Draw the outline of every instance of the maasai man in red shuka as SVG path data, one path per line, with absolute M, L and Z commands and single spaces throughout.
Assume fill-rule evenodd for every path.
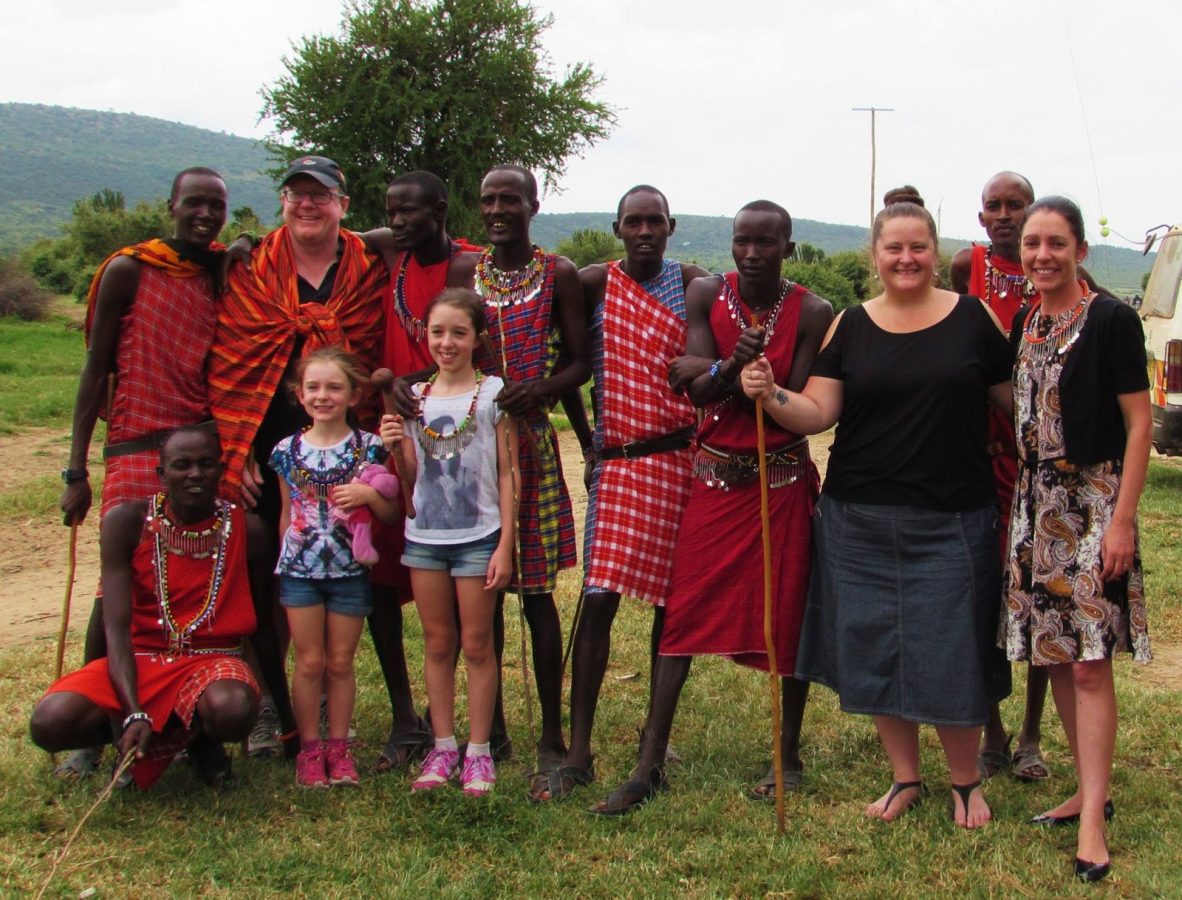
M 520 436 L 519 521 L 520 565 L 513 586 L 522 596 L 533 642 L 534 665 L 543 724 L 538 749 L 541 765 L 552 764 L 566 754 L 561 725 L 562 635 L 553 595 L 558 571 L 576 563 L 574 525 L 569 495 L 562 474 L 556 436 L 547 415 L 559 398 L 580 386 L 590 375 L 586 346 L 586 328 L 582 314 L 582 292 L 575 266 L 567 259 L 545 253 L 530 242 L 530 221 L 539 209 L 536 180 L 528 170 L 509 165 L 493 168 L 482 180 L 480 206 L 491 247 L 480 254 L 475 271 L 475 289 L 484 299 L 491 352 L 479 352 L 475 362 L 485 373 L 503 376 L 506 384 L 497 401 L 515 420 Z M 494 739 L 501 727 L 500 703 L 493 730 Z
M 707 372 L 693 380 L 690 397 L 705 410 L 700 428 L 690 496 L 681 520 L 659 657 L 652 676 L 649 714 L 642 733 L 638 763 L 628 780 L 592 809 L 607 816 L 627 813 L 667 787 L 664 760 L 676 705 L 694 655 L 719 654 L 760 670 L 768 667 L 764 628 L 760 495 L 754 406 L 734 387 L 743 366 L 762 352 L 784 384 L 801 389 L 833 316 L 829 302 L 780 277 L 782 262 L 792 253 L 791 220 L 785 209 L 767 201 L 756 201 L 744 207 L 735 218 L 732 248 L 738 271 L 694 280 L 687 292 L 687 355 L 715 359 Z M 767 421 L 766 448 L 772 547 L 772 632 L 782 685 L 784 731 L 781 744 L 786 786 L 798 787 L 804 777 L 798 742 L 808 686 L 791 678 L 806 598 L 811 547 L 811 513 L 820 483 L 805 439 Z M 771 779 L 765 779 L 752 796 L 769 796 Z
M 256 629 L 247 568 L 248 523 L 241 508 L 217 497 L 221 474 L 220 447 L 216 435 L 191 425 L 166 437 L 158 455 L 164 490 L 147 500 L 120 504 L 102 518 L 103 599 L 108 655 L 57 681 L 35 708 L 30 725 L 34 742 L 51 752 L 115 741 L 121 758 L 133 749 L 138 757 L 131 774 L 142 788 L 154 782 L 177 753 L 187 747 L 199 777 L 215 785 L 229 775 L 229 761 L 221 744 L 244 739 L 254 722 L 258 698 L 256 681 L 241 657 L 242 640 Z
M 360 235 L 370 249 L 382 255 L 390 275 L 383 300 L 385 327 L 381 364 L 395 374 L 394 390 L 409 404 L 416 402 L 410 386 L 427 378 L 435 368 L 427 348 L 425 314 L 431 300 L 449 286 L 470 286 L 475 259 L 480 249 L 461 239 L 450 238 L 446 230 L 449 193 L 443 181 L 431 172 L 413 171 L 395 177 L 388 186 L 386 202 L 389 226 Z M 370 570 L 374 604 L 368 623 L 393 709 L 390 735 L 373 768 L 378 773 L 402 768 L 420 758 L 434 745 L 429 726 L 415 712 L 404 651 L 401 604 L 412 600 L 408 572 L 400 562 L 404 544 L 404 518 L 388 524 L 375 519 L 372 531 L 380 559 Z
M 158 488 L 158 450 L 161 437 L 175 427 L 205 422 L 212 426 L 205 367 L 216 324 L 215 295 L 219 293 L 222 246 L 214 241 L 226 220 L 227 190 L 223 178 L 210 168 L 189 168 L 175 175 L 167 206 L 175 224 L 172 238 L 151 240 L 120 249 L 105 260 L 95 274 L 88 291 L 85 336 L 88 351 L 76 394 L 69 462 L 62 475 L 66 484 L 61 500 L 65 525 L 81 525 L 93 501 L 87 464 L 93 430 L 100 415 L 107 421 L 101 515 L 122 503 L 141 499 Z M 105 655 L 99 586 L 87 633 L 84 659 L 88 662 Z M 81 750 L 70 755 L 56 771 L 62 777 L 83 777 L 93 772 L 98 756 L 97 750 Z
M 599 693 L 609 657 L 611 627 L 623 594 L 654 605 L 653 650 L 663 628 L 665 602 L 671 590 L 677 529 L 690 489 L 696 413 L 684 390 L 693 375 L 706 371 L 710 359 L 686 367 L 685 287 L 695 278 L 709 275 L 705 269 L 663 257 L 674 226 L 665 196 L 654 187 L 640 184 L 622 197 L 613 229 L 624 245 L 625 260 L 587 266 L 578 273 L 584 289 L 590 341 L 596 426 L 589 456 L 594 466 L 589 489 L 584 545 L 584 596 L 572 647 L 571 738 L 566 758 L 554 767 L 541 767 L 531 783 L 530 796 L 535 802 L 558 798 L 593 780 L 591 734 Z
M 1014 172 L 1000 172 L 988 180 L 982 192 L 982 208 L 978 217 L 990 240 L 990 245 L 959 249 L 953 258 L 950 271 L 953 290 L 979 297 L 993 310 L 1007 333 L 1019 308 L 1037 298 L 1037 292 L 1025 276 L 1020 260 L 1020 238 L 1028 206 L 1035 201 L 1034 189 L 1026 178 Z M 1006 734 L 997 705 L 993 705 L 984 732 L 978 764 L 978 772 L 984 779 L 1009 768 L 1022 780 L 1042 780 L 1050 774 L 1040 750 L 1042 716 L 1048 675 L 1041 667 L 1028 668 L 1026 712 L 1016 752 L 1009 754 L 1010 736 Z M 999 550 L 1004 568 L 1008 559 L 1007 539 L 1018 464 L 1013 422 L 991 404 L 988 409 L 988 441 L 1001 522 Z

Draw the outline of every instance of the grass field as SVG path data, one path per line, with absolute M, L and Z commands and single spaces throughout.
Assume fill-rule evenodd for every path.
M 451 790 L 413 798 L 404 775 L 366 776 L 358 790 L 298 791 L 288 763 L 235 758 L 236 787 L 216 795 L 201 786 L 184 766 L 174 767 L 150 793 L 121 792 L 97 809 L 46 895 L 70 898 L 93 886 L 98 896 L 325 897 L 382 896 L 795 897 L 1182 896 L 1182 806 L 1177 803 L 1182 754 L 1178 649 L 1182 641 L 1182 569 L 1178 548 L 1182 523 L 1182 469 L 1171 460 L 1153 463 L 1141 513 L 1151 630 L 1161 659 L 1147 668 L 1122 660 L 1116 667 L 1122 719 L 1112 791 L 1118 812 L 1109 832 L 1115 876 L 1091 889 L 1070 880 L 1074 829 L 1033 829 L 1024 819 L 1054 804 L 1074 788 L 1062 732 L 1048 710 L 1044 742 L 1054 777 L 1042 785 L 1024 785 L 1000 775 L 986 788 L 996 822 L 969 834 L 949 822 L 949 795 L 934 732 L 923 730 L 924 774 L 933 793 L 915 810 L 891 825 L 863 818 L 865 804 L 886 790 L 890 775 L 868 719 L 842 715 L 831 692 L 815 690 L 804 721 L 805 788 L 789 798 L 787 833 L 777 836 L 773 806 L 747 801 L 743 791 L 767 766 L 770 743 L 766 678 L 719 659 L 696 661 L 684 694 L 672 739 L 685 762 L 671 770 L 672 791 L 625 820 L 603 820 L 583 810 L 628 774 L 646 704 L 649 612 L 643 605 L 625 602 L 617 621 L 595 736 L 599 782 L 563 803 L 534 808 L 525 799 L 524 763 L 504 763 L 494 797 L 474 802 Z M 64 784 L 51 777 L 49 759 L 27 740 L 27 716 L 52 671 L 53 640 L 45 639 L 0 653 L 0 894 L 15 896 L 36 893 L 70 830 L 93 801 L 101 783 Z M 388 708 L 368 638 L 359 655 L 359 703 L 355 719 L 364 763 L 372 761 L 388 727 Z M 510 727 L 519 756 L 529 748 L 517 657 L 518 625 L 515 613 L 509 620 L 506 696 Z M 33 395 L 40 376 L 32 365 L 0 380 L 0 409 L 8 410 L 12 393 Z M 415 683 L 421 671 L 422 637 L 413 612 L 407 616 L 407 644 Z M 1022 668 L 1015 667 L 1015 696 L 1002 709 L 1011 730 L 1021 719 Z M 559 594 L 564 622 L 571 621 L 578 580 L 565 575 Z M 28 500 L 50 517 L 57 494 Z M 0 360 L 26 356 L 3 339 Z M 18 520 L 5 503 L 0 526 L 16 527 Z M 81 650 L 75 643 L 67 665 L 78 663 Z

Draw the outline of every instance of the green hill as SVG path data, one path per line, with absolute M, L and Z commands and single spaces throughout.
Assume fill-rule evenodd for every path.
M 60 225 L 69 219 L 74 201 L 106 188 L 122 192 L 129 203 L 164 196 L 175 172 L 192 165 L 209 165 L 226 176 L 232 207 L 250 206 L 266 222 L 276 213 L 275 185 L 265 171 L 273 164 L 265 148 L 257 141 L 139 115 L 26 104 L 0 103 L 0 153 L 5 161 L 0 168 L 0 256 L 44 236 L 58 236 Z M 678 226 L 669 250 L 679 258 L 696 261 L 716 271 L 730 267 L 730 217 L 678 215 Z M 1119 293 L 1136 292 L 1153 259 L 1132 250 L 1095 246 L 1087 266 L 1099 281 Z M 829 254 L 866 246 L 867 228 L 796 218 L 793 231 L 797 242 L 811 243 Z M 610 232 L 613 213 L 539 214 L 534 223 L 534 239 L 543 246 L 553 248 L 577 229 L 591 228 Z M 942 250 L 950 253 L 967 244 L 963 240 L 943 239 Z
M 60 236 L 59 226 L 69 219 L 74 202 L 106 188 L 122 192 L 129 205 L 167 195 L 174 174 L 183 168 L 201 165 L 216 168 L 226 179 L 232 207 L 250 206 L 262 219 L 270 221 L 278 208 L 273 180 L 263 172 L 272 164 L 265 148 L 257 141 L 144 116 L 28 104 L 0 103 L 0 151 L 5 163 L 0 168 L 0 254 L 14 251 L 38 238 Z

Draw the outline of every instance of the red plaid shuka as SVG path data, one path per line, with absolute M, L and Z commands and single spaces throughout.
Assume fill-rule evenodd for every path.
M 694 451 L 688 449 L 653 454 L 632 460 L 609 460 L 602 462 L 597 487 L 594 532 L 588 548 L 586 585 L 663 605 L 671 590 L 673 557 L 681 513 L 689 496 Z M 674 395 L 666 377 L 671 360 L 685 353 L 686 322 L 653 297 L 614 263 L 609 264 L 603 304 L 603 398 L 601 414 L 604 448 L 657 438 L 696 424 L 694 407 L 685 395 Z
M 209 383 L 211 405 L 223 445 L 226 489 L 236 491 L 251 446 L 268 407 L 277 391 L 283 389 L 280 381 L 300 335 L 305 338 L 304 352 L 323 346 L 340 344 L 357 356 L 369 372 L 378 365 L 383 337 L 382 299 L 387 271 L 380 259 L 368 252 L 359 236 L 343 229 L 340 233 L 343 246 L 331 297 L 324 303 L 299 303 L 297 265 L 286 225 L 268 234 L 252 254 L 251 270 L 236 265 L 230 272 L 228 290 L 219 305 L 216 337 L 210 354 Z
M 577 561 L 573 515 L 569 495 L 562 473 L 557 437 L 545 411 L 518 423 L 518 429 L 531 429 L 533 442 L 523 436 L 519 442 L 519 534 L 521 570 L 513 588 L 524 593 L 551 592 L 556 585 L 557 570 L 573 567 Z M 548 378 L 558 360 L 558 331 L 553 319 L 554 276 L 557 256 L 546 255 L 542 288 L 534 299 L 499 308 L 485 300 L 485 315 L 493 354 L 480 347 L 473 361 L 486 374 L 498 375 L 515 382 Z M 501 372 L 503 340 L 508 371 Z
M 101 280 L 111 260 L 127 255 L 141 263 L 136 297 L 121 318 L 113 370 L 102 413 L 108 422 L 106 444 L 110 445 L 141 438 L 160 431 L 211 419 L 206 376 L 206 359 L 213 340 L 217 313 L 206 269 L 183 259 L 162 241 L 154 240 L 124 248 L 108 258 L 99 268 L 89 289 L 85 336 L 88 344 Z M 150 449 L 106 460 L 101 509 L 103 516 L 117 504 L 141 499 L 159 489 L 158 451 Z

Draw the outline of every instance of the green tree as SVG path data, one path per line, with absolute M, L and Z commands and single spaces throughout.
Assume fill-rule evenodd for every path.
M 796 245 L 792 260 L 796 262 L 809 264 L 814 263 L 822 263 L 826 258 L 826 254 L 822 249 L 808 242 L 801 242 Z
M 65 237 L 57 241 L 40 242 L 24 257 L 31 273 L 44 288 L 59 293 L 72 293 L 79 298 L 84 298 L 98 264 L 117 249 L 152 238 L 166 237 L 172 233 L 172 222 L 165 199 L 159 198 L 151 203 L 141 201 L 128 211 L 122 193 L 105 189 L 90 197 L 75 201 L 71 220 L 63 226 Z
M 481 176 L 493 165 L 513 162 L 541 172 L 546 186 L 552 186 L 563 173 L 566 160 L 608 135 L 616 120 L 612 108 L 591 98 L 602 79 L 586 64 L 578 63 L 555 80 L 541 38 L 553 19 L 516 0 L 348 0 L 339 35 L 304 38 L 283 61 L 288 73 L 263 91 L 263 116 L 274 120 L 275 131 L 269 146 L 277 158 L 288 159 L 292 150 L 321 152 L 339 162 L 349 180 L 350 218 L 361 228 L 385 223 L 384 190 L 391 175 L 411 169 L 428 169 L 443 178 L 452 190 L 451 229 L 454 233 L 483 234 L 475 209 Z
M 595 229 L 576 229 L 569 237 L 558 244 L 556 251 L 559 255 L 566 256 L 579 268 L 595 263 L 600 263 L 623 258 L 624 250 L 622 243 L 611 234 Z
M 830 302 L 836 313 L 859 302 L 853 285 L 839 272 L 825 263 L 813 262 L 789 262 L 784 263 L 782 273 L 785 278 L 801 285 Z

